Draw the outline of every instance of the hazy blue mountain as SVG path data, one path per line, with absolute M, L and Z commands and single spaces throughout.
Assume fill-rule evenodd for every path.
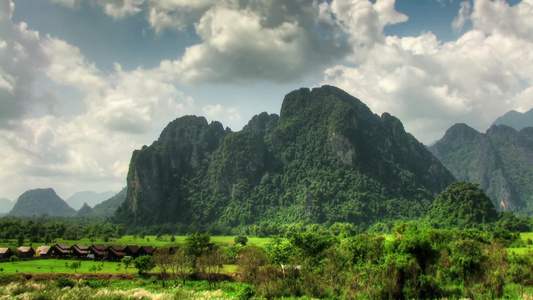
M 118 207 L 125 201 L 127 194 L 127 189 L 125 186 L 122 190 L 110 198 L 93 207 L 92 211 L 94 216 L 99 217 L 109 217 L 113 216 Z
M 508 112 L 494 121 L 493 125 L 505 125 L 513 128 L 518 131 L 526 127 L 533 127 L 533 108 L 528 111 L 529 112 L 521 113 L 514 110 Z
M 92 191 L 81 191 L 83 192 L 78 192 L 71 196 L 66 201 L 70 206 L 76 210 L 78 210 L 82 207 L 84 203 L 87 203 L 91 208 L 115 195 L 118 192 L 110 191 L 99 193 Z
M 20 195 L 13 208 L 9 213 L 8 216 L 27 217 L 44 215 L 57 216 L 73 216 L 77 212 L 67 204 L 64 200 L 59 197 L 53 189 L 49 188 L 45 189 L 36 189 L 27 191 Z
M 14 204 L 14 202 L 9 200 L 10 199 L 4 198 L 0 198 L 0 214 L 4 213 L 8 213 L 13 208 Z

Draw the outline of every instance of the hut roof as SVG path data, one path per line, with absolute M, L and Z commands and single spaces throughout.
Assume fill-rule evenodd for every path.
M 16 249 L 21 253 L 28 253 L 35 252 L 34 249 L 30 246 L 22 246 Z
M 46 255 L 50 253 L 52 249 L 52 246 L 42 245 L 43 246 L 39 246 L 36 250 L 36 252 L 37 252 L 41 255 Z
M 0 255 L 11 253 L 12 253 L 12 250 L 9 248 L 0 248 Z

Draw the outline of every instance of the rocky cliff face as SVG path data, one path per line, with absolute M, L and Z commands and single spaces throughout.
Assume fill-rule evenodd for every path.
M 498 209 L 504 211 L 510 210 L 527 212 L 532 211 L 533 199 L 533 189 L 530 184 L 533 180 L 533 127 L 525 128 L 518 132 L 512 128 L 504 125 L 494 125 L 485 133 L 480 133 L 465 124 L 456 124 L 450 128 L 442 139 L 430 147 L 430 151 L 443 162 L 446 167 L 453 173 L 458 180 L 478 183 L 486 192 Z
M 133 153 L 128 176 L 128 192 L 126 202 L 119 208 L 116 218 L 132 224 L 151 224 L 176 223 L 201 225 L 238 226 L 267 220 L 273 222 L 331 222 L 344 221 L 358 224 L 415 216 L 423 214 L 434 197 L 455 179 L 430 152 L 410 134 L 406 133 L 401 122 L 389 114 L 375 115 L 360 101 L 335 87 L 325 86 L 314 90 L 302 89 L 289 93 L 285 98 L 279 116 L 265 113 L 256 116 L 239 132 L 225 131 L 219 122 L 208 124 L 204 118 L 191 116 L 183 117 L 170 123 L 155 143 Z
M 57 195 L 53 189 L 50 188 L 46 189 L 35 189 L 24 192 L 17 200 L 13 208 L 8 215 L 10 216 L 23 217 L 28 217 L 44 215 L 55 216 L 73 216 L 76 212 L 62 199 Z

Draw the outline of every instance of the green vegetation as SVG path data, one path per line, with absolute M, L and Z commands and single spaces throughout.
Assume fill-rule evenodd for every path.
M 250 236 L 266 236 L 285 233 L 275 231 L 283 224 L 297 224 L 350 223 L 365 232 L 372 224 L 415 219 L 424 216 L 434 197 L 454 180 L 452 176 L 421 143 L 405 132 L 400 121 L 389 114 L 375 115 L 359 100 L 334 87 L 325 86 L 314 90 L 302 89 L 289 93 L 284 100 L 280 116 L 263 113 L 256 116 L 239 132 L 226 131 L 218 121 L 210 124 L 202 117 L 187 116 L 174 120 L 163 131 L 157 141 L 133 153 L 128 176 L 128 192 L 126 200 L 116 213 L 114 221 L 123 224 L 128 233 L 138 232 L 186 234 L 196 232 L 210 232 L 215 235 L 243 234 Z
M 49 274 L 47 273 L 56 274 L 67 273 L 74 274 L 72 273 L 83 274 L 111 274 L 126 273 L 125 267 L 121 266 L 119 267 L 120 262 L 110 262 L 88 261 L 87 260 L 81 261 L 58 259 L 37 259 L 35 260 L 29 260 L 12 262 L 6 262 L 0 263 L 0 267 L 4 269 L 2 273 L 7 274 L 18 273 L 22 274 L 26 273 L 33 274 Z M 76 267 L 76 269 L 72 268 L 73 263 Z
M 469 228 L 478 227 L 498 220 L 498 215 L 491 201 L 477 185 L 466 182 L 456 182 L 451 185 L 437 197 L 428 213 L 427 218 L 433 224 L 440 228 Z
M 533 128 L 525 128 L 518 132 L 514 129 L 505 125 L 493 126 L 485 133 L 481 133 L 465 124 L 456 124 L 448 129 L 444 137 L 429 148 L 430 150 L 458 180 L 476 183 L 485 191 L 499 211 L 513 211 L 525 215 L 533 215 L 533 188 L 531 184 L 533 180 L 533 162 L 531 158 L 533 154 Z
M 5 275 L 0 275 L 0 295 L 13 297 L 24 294 L 26 298 L 40 298 L 45 289 L 51 299 L 63 295 L 97 299 L 114 295 L 118 298 L 155 297 L 187 299 L 209 295 L 218 299 L 235 297 L 239 299 L 261 298 L 370 299 L 516 298 L 533 294 L 533 250 L 517 254 L 506 250 L 503 245 L 515 242 L 516 236 L 499 232 L 486 232 L 476 229 L 436 229 L 430 226 L 411 222 L 396 224 L 388 238 L 370 233 L 346 235 L 337 230 L 318 232 L 298 232 L 285 238 L 277 237 L 266 239 L 266 246 L 219 245 L 213 242 L 208 234 L 196 234 L 176 239 L 183 241 L 173 251 L 168 247 L 159 247 L 154 256 L 135 260 L 155 266 L 151 271 L 138 264 L 140 276 L 126 273 L 125 262 L 106 263 L 64 260 L 41 260 L 9 262 L 0 264 Z M 47 273 L 46 277 L 32 276 L 8 277 L 10 273 Z M 110 280 L 102 277 L 105 273 L 120 274 Z M 25 265 L 43 272 L 33 272 L 22 269 Z M 531 237 L 533 232 L 521 236 L 524 241 Z M 103 269 L 95 271 L 92 267 L 100 264 Z M 78 268 L 76 277 L 72 277 L 76 263 Z M 232 264 L 231 268 L 220 266 L 228 263 Z M 66 274 L 50 276 L 50 272 Z

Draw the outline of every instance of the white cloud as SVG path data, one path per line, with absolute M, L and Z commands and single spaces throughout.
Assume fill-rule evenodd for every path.
M 85 0 L 89 3 L 94 3 L 103 9 L 104 13 L 116 20 L 122 19 L 128 16 L 134 15 L 142 11 L 142 6 L 146 0 Z M 52 3 L 58 4 L 67 7 L 71 9 L 79 9 L 80 5 L 84 0 L 48 0 Z
M 212 105 L 208 104 L 210 105 L 205 105 L 202 109 L 204 115 L 208 120 L 213 121 L 218 121 L 222 123 L 222 124 L 231 128 L 236 128 L 233 126 L 240 123 L 242 119 L 241 113 L 239 107 L 234 106 L 228 107 L 218 104 Z
M 8 126 L 23 116 L 28 111 L 28 107 L 37 104 L 35 97 L 32 94 L 32 87 L 36 71 L 46 63 L 46 59 L 42 52 L 39 35 L 36 31 L 29 30 L 25 23 L 14 24 L 11 19 L 12 14 L 15 6 L 12 1 L 6 0 L 0 0 L 0 128 Z
M 144 2 L 144 0 L 97 0 L 97 4 L 103 8 L 105 13 L 110 16 L 114 19 L 121 19 L 127 16 L 134 15 L 142 11 L 141 6 Z
M 167 29 L 181 29 L 194 22 L 196 31 L 202 42 L 187 48 L 181 59 L 161 64 L 167 72 L 174 72 L 182 80 L 195 83 L 212 82 L 246 81 L 260 79 L 278 82 L 295 81 L 332 63 L 341 61 L 354 52 L 353 60 L 357 60 L 376 44 L 384 41 L 383 28 L 387 25 L 405 21 L 408 17 L 394 10 L 394 0 L 379 0 L 375 3 L 365 0 L 337 0 L 330 3 L 307 0 L 300 3 L 283 1 L 227 1 L 202 1 L 194 6 L 182 1 L 164 1 L 157 5 L 152 2 L 150 11 L 162 13 L 161 7 L 170 8 L 171 14 L 166 10 L 159 23 L 150 21 L 157 32 Z
M 524 0 L 512 7 L 505 0 L 475 0 L 474 7 L 471 18 L 475 28 L 479 29 L 488 34 L 498 34 L 506 36 L 513 36 L 517 38 L 524 39 L 533 42 L 533 0 Z
M 166 124 L 177 117 L 193 112 L 194 99 L 183 94 L 175 85 L 172 78 L 158 69 L 149 70 L 140 68 L 126 72 L 117 64 L 114 71 L 103 72 L 85 58 L 80 49 L 60 39 L 49 36 L 41 39 L 36 31 L 27 30 L 25 23 L 13 24 L 10 18 L 12 11 L 0 9 L 0 115 L 2 124 L 10 124 L 9 129 L 0 127 L 0 181 L 6 183 L 2 188 L 1 195 L 15 198 L 28 188 L 52 187 L 66 195 L 85 189 L 117 190 L 123 186 L 132 151 L 157 137 Z M 36 105 L 47 105 L 36 101 L 57 101 L 62 104 L 70 100 L 65 95 L 53 92 L 63 87 L 75 89 L 80 97 L 79 102 L 84 106 L 76 114 L 68 116 L 39 114 L 25 115 L 26 111 L 33 111 Z M 52 94 L 35 95 L 34 83 L 46 87 L 40 92 Z M 0 1 L 1 8 L 14 7 L 10 1 Z
M 533 72 L 530 67 L 533 63 L 533 43 L 523 33 L 523 28 L 518 25 L 533 21 L 533 11 L 528 15 L 524 13 L 524 2 L 514 7 L 505 6 L 499 1 L 494 2 L 481 0 L 475 3 L 471 17 L 475 28 L 465 34 L 456 41 L 441 44 L 433 34 L 427 33 L 417 37 L 387 37 L 386 42 L 375 46 L 364 62 L 355 67 L 340 65 L 325 70 L 324 83 L 333 84 L 345 89 L 369 105 L 377 113 L 387 111 L 399 117 L 405 124 L 407 129 L 422 141 L 427 143 L 439 138 L 454 122 L 465 122 L 482 131 L 486 130 L 494 119 L 509 110 L 519 108 L 523 110 L 531 108 L 531 84 L 533 80 Z M 505 21 L 500 27 L 486 24 L 481 21 L 493 19 L 483 14 L 489 9 L 489 14 L 496 13 L 495 8 L 512 10 L 504 13 L 518 18 Z M 509 32 L 514 28 L 517 32 Z
M 469 20 L 472 8 L 471 5 L 472 4 L 468 1 L 462 1 L 460 5 L 460 9 L 457 17 L 453 20 L 452 24 L 452 28 L 456 31 L 458 31 L 464 28 Z
M 160 34 L 166 30 L 183 30 L 192 25 L 200 19 L 203 14 L 218 2 L 222 2 L 223 1 L 209 0 L 199 0 L 195 1 L 181 0 L 148 0 L 148 14 L 147 18 L 151 26 L 157 34 Z

